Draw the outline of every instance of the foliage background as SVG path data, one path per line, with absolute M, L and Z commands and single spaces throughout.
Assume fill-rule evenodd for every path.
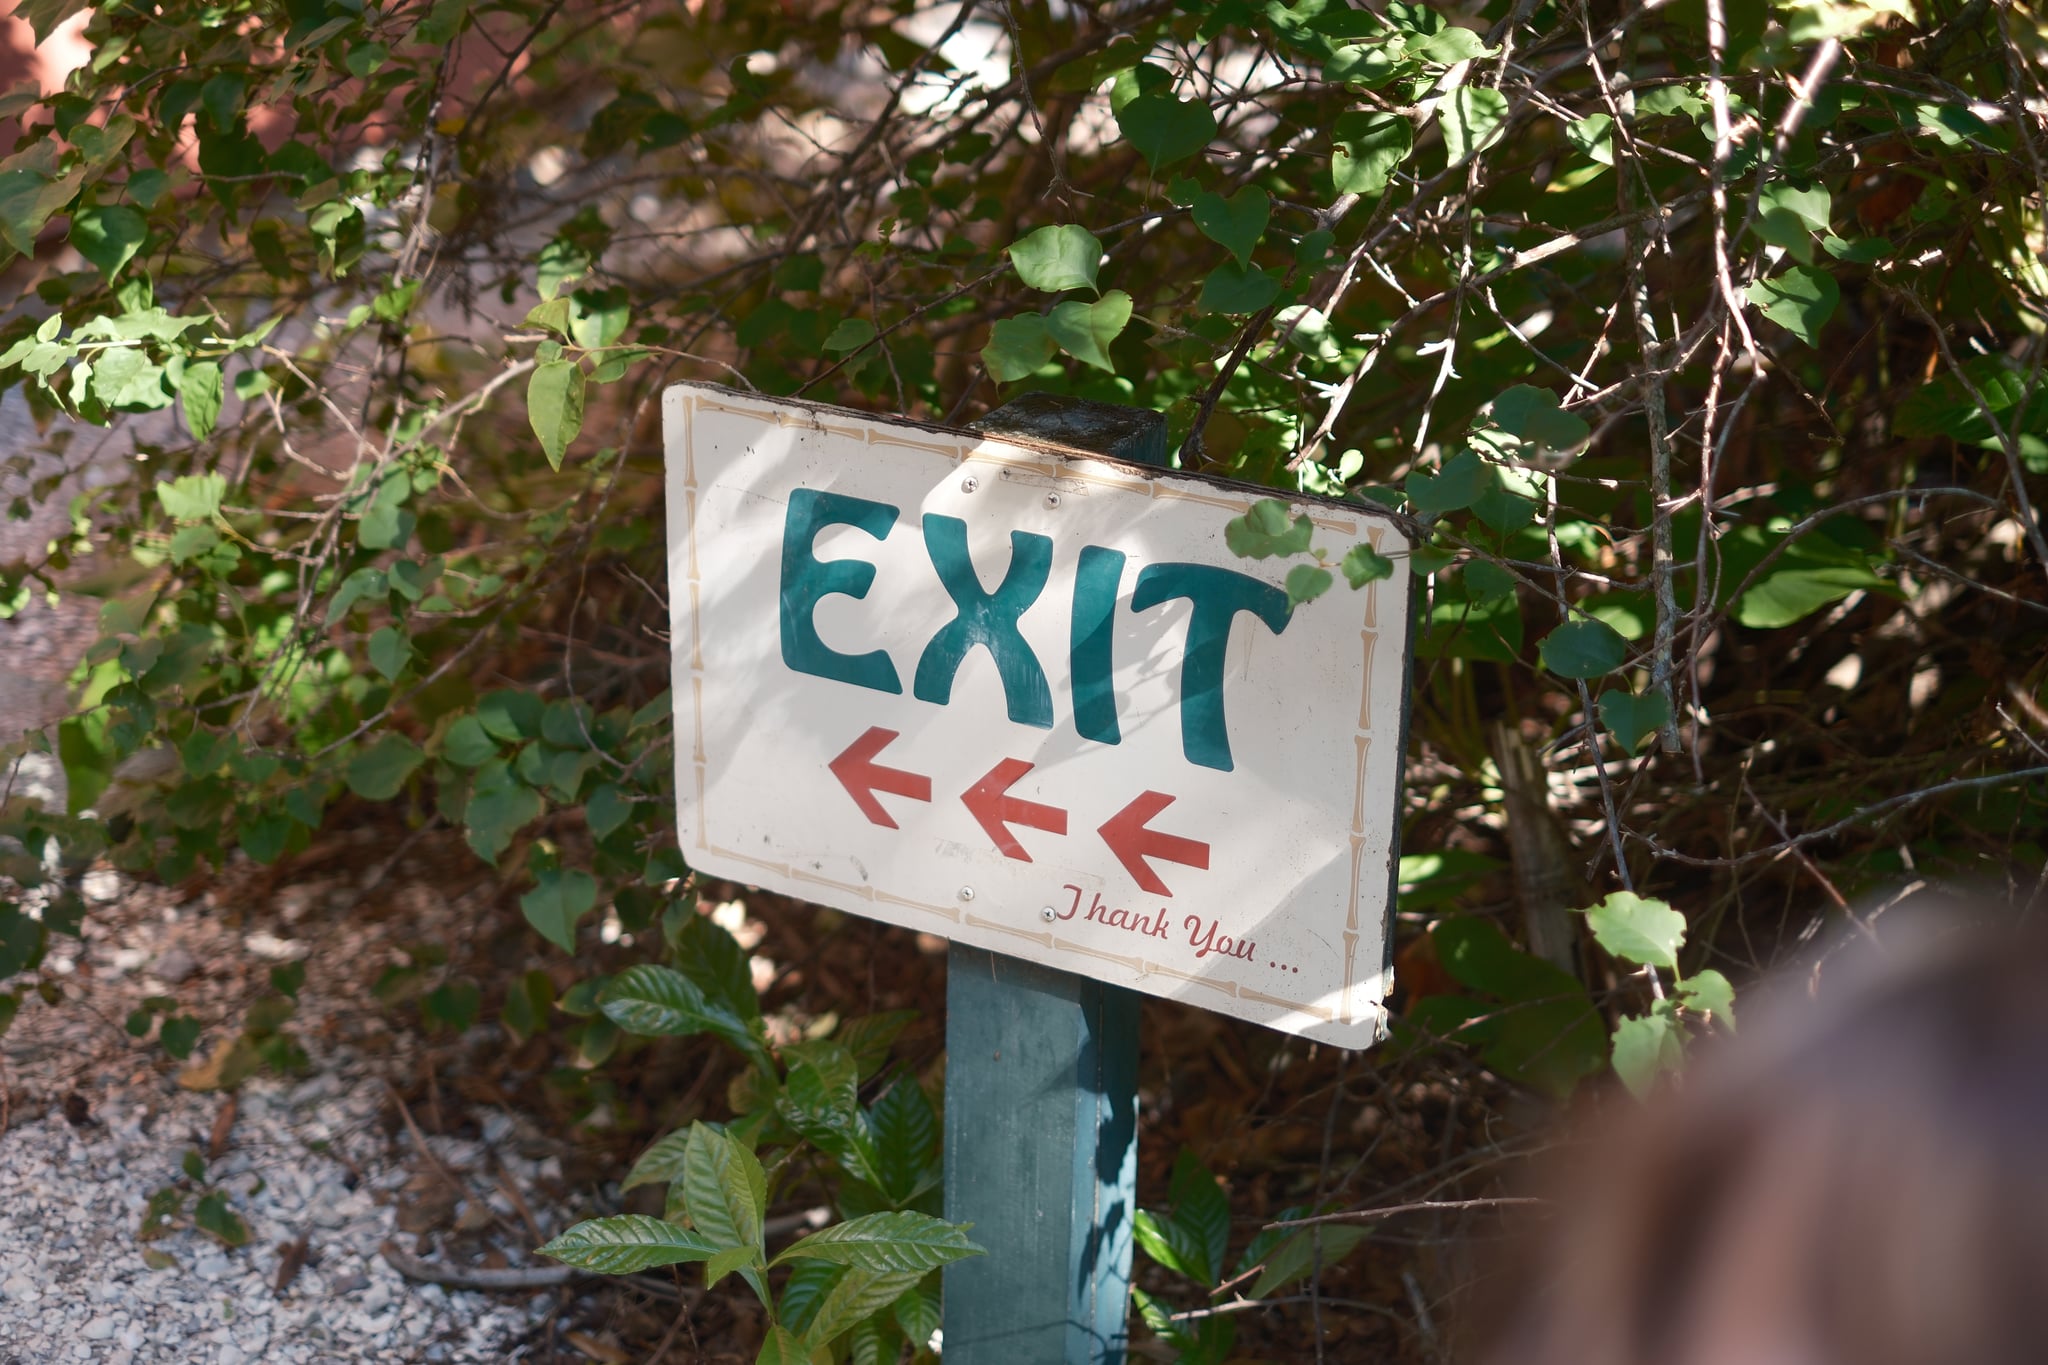
M 0 1019 L 61 994 L 37 964 L 77 914 L 70 881 L 96 856 L 170 881 L 298 856 L 334 821 L 392 820 L 417 840 L 457 831 L 540 935 L 517 964 L 423 965 L 428 1012 L 557 1040 L 564 1123 L 615 1101 L 619 1023 L 599 1002 L 675 898 L 657 394 L 682 376 L 958 423 L 1032 387 L 1163 410 L 1185 467 L 1397 507 L 1426 538 L 1399 941 L 1402 1038 L 1358 1081 L 1333 1057 L 1154 1006 L 1148 1114 L 1266 1207 L 1485 1189 L 1505 1152 L 1543 1139 L 1541 1108 L 1612 1063 L 1639 1086 L 1731 1008 L 1719 987 L 1867 925 L 1915 883 L 1961 881 L 2029 902 L 2042 858 L 2044 539 L 2033 504 L 2046 480 L 2042 21 L 2010 2 L 1347 5 L 1339 0 L 920 4 L 240 1 L 99 8 L 65 93 L 0 96 L 20 135 L 0 166 L 0 263 L 20 295 L 0 326 L 0 373 L 61 461 L 80 423 L 134 428 L 133 478 L 72 502 L 69 533 L 0 570 L 0 612 L 53 596 L 98 599 L 101 637 L 75 673 L 72 718 L 24 741 L 62 758 L 69 812 L 8 807 Z M 1427 1309 L 1463 1272 L 1391 1251 L 1350 1288 L 1382 1349 L 1430 1347 Z M 1328 1331 L 1319 1275 L 1306 1303 L 1256 1318 L 1277 1344 Z M 1201 1107 L 1216 1090 L 1257 1095 L 1249 1139 Z M 30 505 L 75 487 L 13 450 Z M 16 8 L 43 36 L 80 6 L 35 0 Z M 771 1006 L 814 1020 L 821 1002 L 771 987 Z M 823 951 L 858 973 L 861 940 L 841 933 Z M 1299 595 L 1346 590 L 1309 571 Z

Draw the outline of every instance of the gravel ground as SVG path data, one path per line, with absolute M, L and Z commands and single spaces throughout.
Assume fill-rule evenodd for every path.
M 529 1320 L 529 1306 L 518 1300 L 410 1283 L 379 1256 L 380 1244 L 399 1236 L 399 1202 L 415 1174 L 380 1160 L 383 1138 L 370 1139 L 379 1102 L 376 1091 L 328 1072 L 296 1085 L 252 1081 L 238 1096 L 232 1150 L 206 1168 L 207 1182 L 224 1192 L 251 1234 L 247 1245 L 232 1250 L 188 1226 L 146 1244 L 136 1234 L 153 1190 L 192 1183 L 180 1170 L 185 1153 L 205 1150 L 222 1098 L 157 1087 L 105 1096 L 75 1124 L 60 1107 L 0 1138 L 0 1359 L 22 1364 L 184 1362 L 231 1365 L 277 1362 L 475 1362 L 504 1360 Z M 431 1139 L 452 1169 L 477 1164 L 483 1144 Z M 303 1236 L 307 1260 L 280 1292 L 285 1260 Z M 543 1293 L 531 1305 L 537 1316 L 551 1311 L 554 1297 Z M 514 1208 L 500 1197 L 489 1213 L 511 1217 Z M 509 1173 L 521 1174 L 517 1155 L 502 1158 Z M 345 1154 L 364 1172 L 359 1177 L 338 1159 Z
M 55 940 L 48 970 L 65 998 L 53 1008 L 31 999 L 0 1042 L 0 1365 L 82 1362 L 267 1365 L 271 1362 L 489 1362 L 524 1359 L 523 1340 L 565 1301 L 555 1288 L 488 1294 L 407 1280 L 385 1259 L 385 1247 L 450 1268 L 533 1268 L 530 1249 L 563 1224 L 561 1149 L 521 1113 L 459 1097 L 465 1077 L 487 1074 L 507 1044 L 495 1025 L 430 1040 L 374 1002 L 368 984 L 412 941 L 473 933 L 486 890 L 450 900 L 414 880 L 369 896 L 349 874 L 269 890 L 246 863 L 215 893 L 131 884 L 105 868 L 86 875 L 84 937 Z M 251 1003 L 270 995 L 270 970 L 297 960 L 307 968 L 290 1031 L 312 1063 L 302 1076 L 258 1075 L 227 1091 L 210 1087 L 206 1064 L 236 1039 Z M 145 998 L 168 995 L 206 1028 L 187 1064 L 174 1063 L 156 1041 L 130 1038 L 121 1022 Z M 244 1245 L 229 1246 L 193 1226 L 198 1198 L 218 1192 L 249 1232 Z M 163 1235 L 142 1236 L 151 1196 L 170 1188 L 183 1198 Z M 260 899 L 262 916 L 235 908 Z

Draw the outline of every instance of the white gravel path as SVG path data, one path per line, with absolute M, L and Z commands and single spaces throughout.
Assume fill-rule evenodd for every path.
M 380 1093 L 366 1083 L 343 1088 L 331 1073 L 294 1085 L 259 1079 L 242 1087 L 230 1150 L 206 1172 L 249 1226 L 249 1244 L 231 1250 L 189 1227 L 147 1244 L 136 1237 L 151 1191 L 182 1180 L 184 1154 L 205 1147 L 222 1097 L 184 1092 L 167 1083 L 153 1094 L 108 1097 L 83 1126 L 73 1126 L 59 1107 L 0 1136 L 0 1365 L 168 1362 L 219 1365 L 319 1362 L 476 1362 L 505 1360 L 532 1313 L 546 1313 L 554 1301 L 545 1293 L 530 1301 L 407 1283 L 377 1255 L 382 1242 L 399 1237 L 397 1210 L 412 1172 L 383 1158 L 388 1146 L 373 1128 Z M 281 1293 L 276 1289 L 281 1247 L 306 1234 L 311 1258 Z M 430 1138 L 448 1164 L 458 1169 L 479 1159 L 483 1144 Z M 516 1177 L 547 1174 L 502 1149 L 497 1156 Z M 346 1153 L 368 1176 L 361 1180 L 313 1143 Z M 485 1124 L 487 1135 L 510 1135 L 512 1121 L 495 1115 Z M 153 1271 L 144 1252 L 165 1252 L 176 1263 Z
M 369 984 L 415 937 L 450 942 L 472 932 L 489 884 L 449 901 L 418 883 L 378 894 L 390 910 L 366 914 L 352 876 L 294 883 L 272 891 L 260 929 L 208 892 L 196 898 L 99 869 L 86 876 L 84 938 L 56 940 L 46 976 L 67 998 L 52 1008 L 31 997 L 0 1043 L 0 1365 L 350 1365 L 518 1361 L 541 1319 L 567 1306 L 561 1289 L 498 1293 L 449 1290 L 404 1279 L 380 1254 L 387 1241 L 408 1255 L 461 1269 L 548 1266 L 530 1250 L 566 1222 L 560 1141 L 531 1116 L 457 1093 L 466 1077 L 498 1073 L 508 1040 L 494 1023 L 430 1041 L 374 1001 Z M 229 1093 L 195 1088 L 202 1061 L 237 1032 L 250 1002 L 267 993 L 270 968 L 290 959 L 307 966 L 290 1032 L 310 1053 L 311 1071 L 296 1078 L 264 1070 Z M 206 1028 L 189 1064 L 172 1064 L 155 1041 L 130 1038 L 120 1024 L 142 1000 L 168 992 Z M 229 1247 L 193 1227 L 196 1199 L 221 1192 L 250 1232 L 245 1245 Z M 168 1235 L 141 1237 L 151 1194 L 169 1186 L 185 1194 Z M 189 1153 L 215 1153 L 197 1182 L 183 1169 Z M 304 1239 L 303 1267 L 280 1277 L 288 1248 Z M 419 1092 L 419 1077 L 438 1074 L 440 1091 Z M 418 1096 L 407 1109 L 387 1080 Z M 245 880 L 261 871 L 237 862 Z

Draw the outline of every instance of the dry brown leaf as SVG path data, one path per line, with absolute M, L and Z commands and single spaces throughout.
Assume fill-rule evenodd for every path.
M 210 1132 L 207 1152 L 209 1161 L 219 1161 L 228 1151 L 232 1129 L 237 1116 L 238 1102 L 234 1095 L 230 1094 L 219 1109 Z
M 633 1357 L 620 1346 L 578 1331 L 571 1331 L 565 1334 L 566 1342 L 589 1358 L 605 1362 L 609 1365 L 632 1365 Z
M 185 1089 L 198 1092 L 232 1089 L 260 1069 L 261 1059 L 245 1037 L 238 1035 L 220 1041 L 208 1058 L 185 1068 L 178 1076 L 178 1084 Z

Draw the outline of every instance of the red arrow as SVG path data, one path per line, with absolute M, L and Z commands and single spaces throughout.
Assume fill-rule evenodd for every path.
M 1155 858 L 1204 870 L 1209 867 L 1210 846 L 1206 843 L 1149 829 L 1148 822 L 1176 800 L 1173 796 L 1148 789 L 1101 826 L 1097 832 L 1141 888 L 1153 894 L 1169 897 L 1172 893 L 1145 860 Z
M 880 727 L 871 727 L 853 742 L 827 766 L 871 823 L 893 829 L 900 827 L 875 797 L 874 792 L 883 792 L 925 802 L 931 801 L 931 781 L 926 776 L 878 764 L 873 761 L 882 749 L 899 737 L 899 732 Z
M 1063 835 L 1067 829 L 1067 814 L 1065 810 L 1007 795 L 1008 789 L 1034 768 L 1032 763 L 1012 758 L 1002 760 L 961 796 L 962 802 L 1007 858 L 1029 862 L 1033 860 L 1007 827 L 1012 823 Z

